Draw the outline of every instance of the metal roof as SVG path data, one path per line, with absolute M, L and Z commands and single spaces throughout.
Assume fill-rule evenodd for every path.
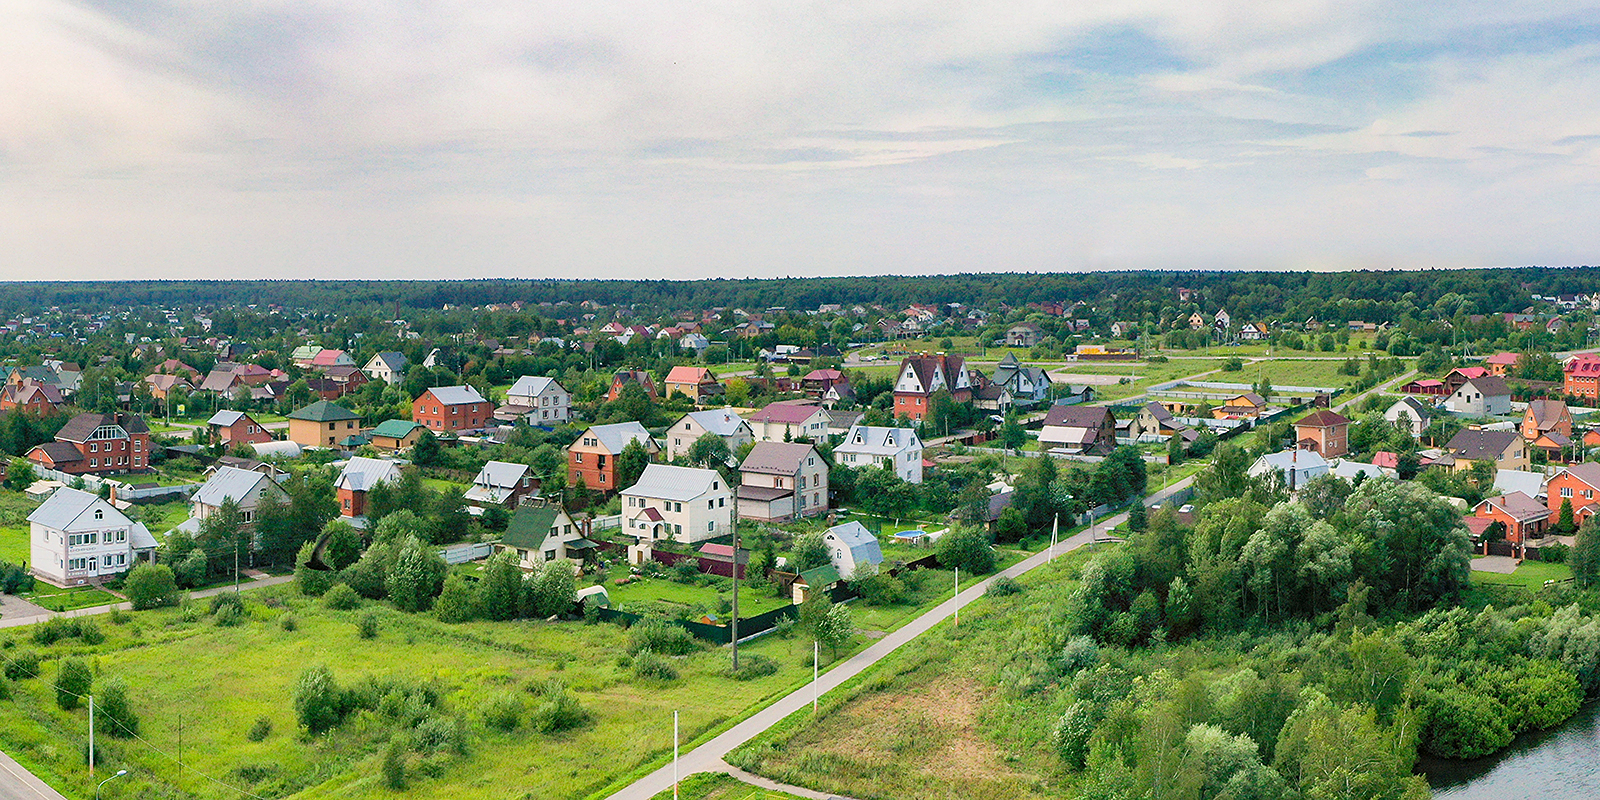
M 87 531 L 132 524 L 129 519 L 108 502 L 97 495 L 68 487 L 63 487 L 56 490 L 27 517 L 27 521 L 60 531 Z M 97 507 L 106 513 L 103 519 L 95 520 L 87 512 Z
M 464 385 L 457 386 L 435 387 L 427 391 L 439 402 L 443 405 L 457 405 L 486 402 L 485 398 L 473 387 Z
M 648 432 L 638 421 L 632 421 L 603 425 L 594 425 L 586 430 L 584 436 L 593 437 L 612 454 L 620 454 L 628 442 L 638 440 L 647 450 L 651 449 L 652 442 Z
M 731 436 L 737 433 L 741 427 L 747 427 L 747 422 L 729 407 L 724 408 L 690 412 L 685 416 L 693 420 L 705 431 L 721 437 Z
M 757 442 L 740 467 L 741 472 L 752 472 L 766 474 L 792 475 L 800 471 L 803 461 L 814 449 L 811 444 L 778 442 Z
M 248 415 L 245 412 L 233 410 L 222 410 L 215 413 L 207 422 L 208 425 L 227 427 L 231 426 Z
M 554 378 L 541 376 L 521 376 L 506 392 L 507 397 L 518 396 L 537 396 L 544 392 L 551 384 L 560 385 Z
M 353 491 L 367 491 L 377 484 L 399 479 L 399 468 L 394 462 L 366 457 L 356 456 L 346 462 L 336 482 L 336 488 L 347 489 Z
M 277 489 L 276 483 L 266 475 L 261 473 L 229 466 L 224 466 L 216 471 L 191 498 L 192 502 L 210 506 L 219 506 L 226 498 L 231 498 L 236 502 L 242 502 L 263 480 Z M 280 489 L 278 493 L 280 497 L 284 495 Z M 272 491 L 264 488 L 263 491 Z
M 636 483 L 622 492 L 626 495 L 682 502 L 695 499 L 718 489 L 727 489 L 721 474 L 714 470 L 658 464 L 649 464 Z

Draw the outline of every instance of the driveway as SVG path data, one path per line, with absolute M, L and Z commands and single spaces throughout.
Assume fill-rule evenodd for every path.
M 32 603 L 17 596 L 0 594 L 0 620 L 32 617 L 51 614 L 49 610 L 41 606 Z
M 1518 560 L 1509 556 L 1491 556 L 1474 557 L 1471 561 L 1471 568 L 1476 571 L 1504 574 L 1512 574 L 1518 566 Z

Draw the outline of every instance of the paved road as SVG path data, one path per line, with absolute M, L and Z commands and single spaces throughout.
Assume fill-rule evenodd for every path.
M 1002 576 L 1016 577 L 1040 566 L 1059 556 L 1097 541 L 1106 541 L 1107 537 L 1101 530 L 1119 525 L 1127 519 L 1125 513 L 1103 519 L 1090 531 L 1081 532 L 1051 549 L 1046 549 L 984 580 L 966 587 L 955 597 L 945 601 L 822 675 L 817 683 L 816 691 L 819 696 L 839 686 L 919 635 L 947 621 L 957 610 L 982 596 L 992 581 Z M 723 758 L 731 751 L 812 702 L 813 688 L 808 684 L 777 701 L 707 742 L 681 756 L 678 765 L 678 773 L 682 778 L 695 773 L 728 771 Z M 668 764 L 610 796 L 615 800 L 645 800 L 672 788 L 673 764 Z M 1143 499 L 1146 505 L 1159 503 L 1189 486 L 1192 476 Z
M 35 624 L 53 617 L 76 617 L 100 615 L 108 613 L 114 609 L 131 610 L 131 605 L 125 602 L 84 608 L 65 612 L 50 612 L 13 617 L 0 618 L 0 629 Z M 241 585 L 241 590 L 251 590 L 286 583 L 292 580 L 294 576 L 275 576 L 246 582 Z M 225 592 L 230 592 L 235 589 L 231 585 L 192 592 L 188 595 L 193 598 L 204 598 Z M 4 800 L 4 795 L 0 793 L 0 800 Z
M 64 796 L 52 789 L 4 753 L 0 753 L 0 800 L 67 800 Z

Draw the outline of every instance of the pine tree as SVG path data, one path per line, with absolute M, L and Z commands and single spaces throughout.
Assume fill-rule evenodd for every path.
M 1557 520 L 1554 527 L 1557 532 L 1565 534 L 1573 532 L 1576 528 L 1571 500 L 1570 498 L 1564 498 L 1560 507 Z
M 1130 530 L 1137 531 L 1142 531 L 1146 529 L 1148 524 L 1147 510 L 1142 501 L 1135 501 L 1129 512 L 1128 519 L 1128 523 Z

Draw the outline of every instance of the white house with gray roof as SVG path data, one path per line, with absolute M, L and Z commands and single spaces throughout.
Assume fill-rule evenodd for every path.
M 852 521 L 826 529 L 822 540 L 827 547 L 832 565 L 842 580 L 853 580 L 860 566 L 869 564 L 875 568 L 882 564 L 883 556 L 879 540 L 859 522 Z
M 399 385 L 403 380 L 408 361 L 402 353 L 394 351 L 383 351 L 375 354 L 361 370 L 372 380 L 385 382 L 390 385 Z
M 98 495 L 66 487 L 56 490 L 27 517 L 30 527 L 30 555 L 33 575 L 60 587 L 96 582 L 125 572 L 141 558 L 148 558 L 158 544 L 143 524 L 130 519 Z
M 522 376 L 506 391 L 506 405 L 496 410 L 496 417 L 503 419 L 513 419 L 517 416 L 522 416 L 532 425 L 551 426 L 568 422 L 571 418 L 571 404 L 570 393 L 554 378 L 539 376 Z
M 509 509 L 516 508 L 521 498 L 536 491 L 529 466 L 524 464 L 490 460 L 482 467 L 464 494 L 465 503 L 481 509 L 496 505 Z
M 642 541 L 654 541 L 668 538 L 687 544 L 733 533 L 735 506 L 732 489 L 717 470 L 657 464 L 650 464 L 634 485 L 622 491 L 622 515 L 627 532 Z
M 835 462 L 858 468 L 887 464 L 892 464 L 894 474 L 909 483 L 922 483 L 923 444 L 915 431 L 908 428 L 857 425 L 852 427 L 843 440 L 834 450 Z
M 672 460 L 687 454 L 698 438 L 709 433 L 720 438 L 727 444 L 730 454 L 746 443 L 753 442 L 755 438 L 750 425 L 730 407 L 718 409 L 710 409 L 688 413 L 668 428 L 665 435 L 667 459 Z
M 218 511 L 225 502 L 230 499 L 238 506 L 243 525 L 247 530 L 254 524 L 257 510 L 263 498 L 269 494 L 288 503 L 287 493 L 270 477 L 263 473 L 224 465 L 212 473 L 206 482 L 191 497 L 191 516 L 175 528 L 193 535 L 197 533 L 202 521 Z

